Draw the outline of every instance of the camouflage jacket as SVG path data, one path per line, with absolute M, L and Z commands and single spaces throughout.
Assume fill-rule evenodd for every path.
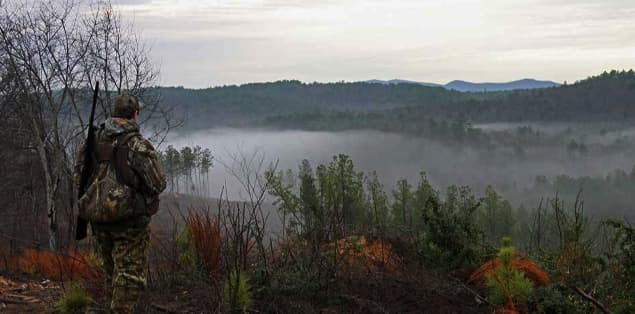
M 127 164 L 134 173 L 136 178 L 134 186 L 135 190 L 143 195 L 147 206 L 158 206 L 158 199 L 159 195 L 166 187 L 166 179 L 160 163 L 159 155 L 149 141 L 143 138 L 140 134 L 125 142 L 129 149 Z M 122 135 L 130 133 L 139 133 L 139 127 L 135 121 L 119 118 L 109 118 L 101 126 L 96 135 L 97 144 L 102 143 L 109 143 L 115 145 L 118 139 L 123 137 Z M 78 186 L 80 179 L 82 166 L 84 161 L 85 151 L 85 142 L 78 153 L 74 167 L 74 183 Z M 146 217 L 137 217 L 135 224 L 143 224 L 149 222 L 149 215 Z M 99 164 L 92 176 L 103 170 L 106 164 Z

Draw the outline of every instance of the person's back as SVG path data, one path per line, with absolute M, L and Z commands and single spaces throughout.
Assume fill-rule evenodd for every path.
M 151 217 L 158 209 L 158 196 L 165 189 L 166 183 L 164 174 L 159 163 L 159 156 L 151 144 L 141 136 L 136 121 L 142 106 L 136 97 L 125 94 L 118 97 L 115 103 L 112 118 L 107 119 L 97 132 L 94 156 L 97 165 L 91 177 L 91 184 L 79 204 L 80 214 L 89 221 L 98 247 L 97 252 L 102 256 L 106 278 L 106 287 L 112 294 L 111 313 L 132 313 L 146 284 L 145 275 L 146 255 L 149 239 L 148 225 Z M 75 173 L 77 178 L 83 162 L 81 151 L 76 164 Z

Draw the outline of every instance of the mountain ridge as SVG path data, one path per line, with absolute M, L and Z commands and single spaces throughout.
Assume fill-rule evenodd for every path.
M 291 120 L 303 121 L 323 119 L 326 113 L 335 113 L 332 118 L 347 123 L 365 119 L 401 124 L 405 118 L 428 119 L 433 118 L 439 121 L 452 121 L 461 115 L 477 122 L 508 121 L 555 121 L 559 122 L 582 121 L 608 121 L 629 123 L 635 120 L 635 108 L 632 101 L 635 97 L 635 73 L 630 70 L 606 72 L 583 80 L 553 88 L 508 91 L 462 92 L 441 87 L 431 87 L 418 84 L 374 84 L 362 82 L 304 83 L 296 80 L 267 83 L 254 83 L 237 86 L 216 87 L 205 89 L 187 89 L 180 87 L 155 87 L 155 91 L 170 108 L 174 108 L 174 113 L 188 119 L 188 129 L 204 129 L 214 125 L 238 127 L 260 125 L 267 119 L 286 123 Z M 415 120 L 411 128 L 418 127 Z
M 415 84 L 434 87 L 443 87 L 450 90 L 454 90 L 464 92 L 500 91 L 522 90 L 557 87 L 562 84 L 547 80 L 538 80 L 530 78 L 523 78 L 523 79 L 506 82 L 473 82 L 461 80 L 454 80 L 445 84 L 441 84 L 400 79 L 382 80 L 375 79 L 364 81 L 364 83 L 389 85 L 404 84 Z

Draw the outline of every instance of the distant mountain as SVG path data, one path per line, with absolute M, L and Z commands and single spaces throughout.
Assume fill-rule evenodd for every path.
M 521 90 L 526 89 L 534 89 L 556 87 L 561 84 L 551 81 L 542 81 L 531 79 L 523 79 L 515 81 L 500 83 L 492 83 L 488 82 L 484 83 L 476 83 L 458 80 L 452 81 L 445 85 L 445 88 L 465 92 L 497 91 Z
M 424 105 L 392 109 L 394 115 L 411 118 L 415 122 L 430 117 L 452 117 L 460 113 L 473 122 L 530 121 L 569 122 L 596 122 L 633 123 L 635 119 L 635 74 L 634 70 L 624 71 L 618 71 L 614 70 L 573 83 L 545 89 L 527 89 L 494 93 L 462 93 L 468 95 L 480 95 L 499 94 L 501 97 L 492 97 L 478 101 L 467 100 L 444 104 L 443 106 Z
M 543 81 L 531 79 L 525 79 L 509 82 L 494 83 L 490 82 L 478 83 L 456 80 L 450 82 L 444 85 L 433 83 L 396 79 L 388 80 L 382 80 L 373 79 L 364 82 L 374 84 L 392 85 L 401 84 L 416 84 L 426 86 L 438 87 L 443 87 L 450 90 L 454 90 L 464 92 L 500 91 L 505 91 L 557 87 L 561 84 L 551 81 Z
M 421 82 L 406 80 L 399 79 L 385 80 L 380 80 L 375 79 L 371 80 L 365 81 L 365 83 L 378 84 L 388 85 L 405 84 L 414 84 L 433 87 L 443 87 L 443 85 L 435 83 Z

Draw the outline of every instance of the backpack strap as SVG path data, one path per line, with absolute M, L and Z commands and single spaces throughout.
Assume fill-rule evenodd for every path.
M 137 190 L 139 186 L 139 180 L 133 169 L 132 169 L 128 163 L 128 159 L 130 148 L 127 144 L 131 139 L 140 135 L 140 134 L 136 132 L 126 133 L 121 135 L 117 138 L 117 142 L 112 152 L 112 157 L 114 157 L 112 165 L 114 166 L 116 171 L 118 180 L 123 183 Z
M 114 160 L 114 147 L 112 144 L 108 143 L 99 143 L 96 147 L 96 161 L 99 163 L 107 161 L 111 161 Z
M 97 131 L 98 133 L 95 138 L 95 142 L 94 160 L 96 163 L 100 163 L 114 160 L 114 146 L 110 143 L 101 142 L 97 140 L 100 136 L 101 132 L 103 132 L 104 128 L 104 124 L 103 123 Z

